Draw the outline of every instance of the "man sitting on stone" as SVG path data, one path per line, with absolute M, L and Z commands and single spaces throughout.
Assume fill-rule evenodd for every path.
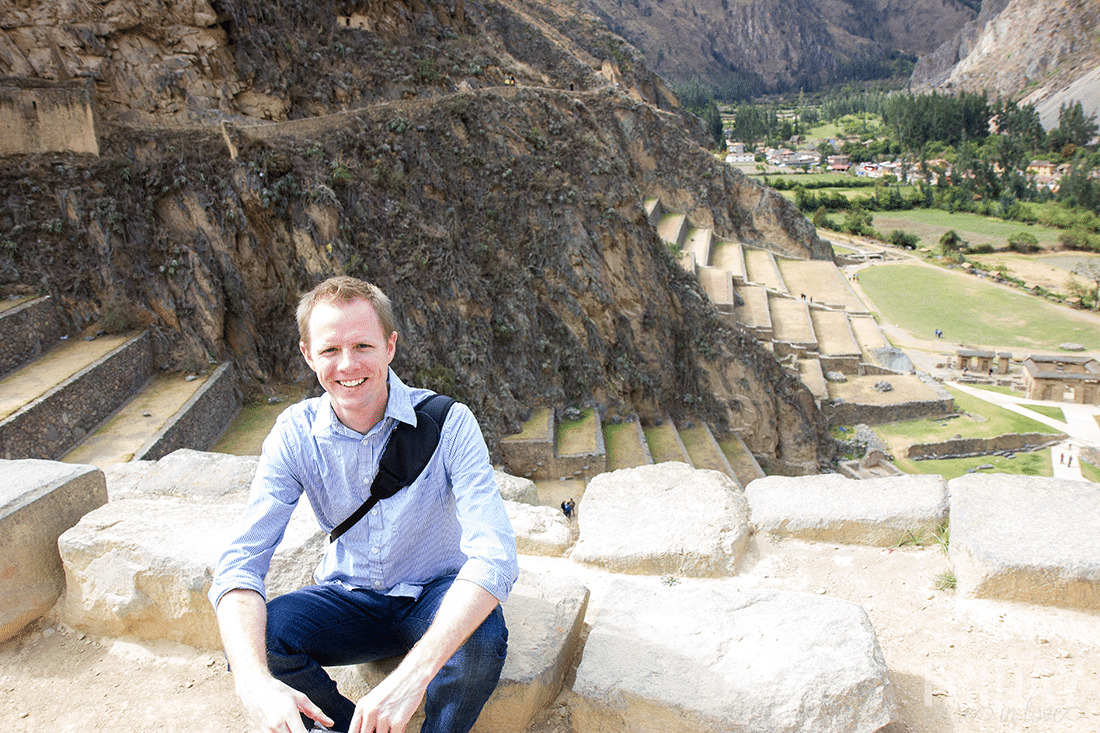
M 326 393 L 285 409 L 266 440 L 240 532 L 219 560 L 210 593 L 238 695 L 257 728 L 265 733 L 303 733 L 311 722 L 348 733 L 403 731 L 422 700 L 426 700 L 423 732 L 468 732 L 497 684 L 507 650 L 507 632 L 500 607 L 518 575 L 514 534 L 499 494 L 483 436 L 469 407 L 456 402 L 444 420 L 437 449 L 417 481 L 379 503 L 327 548 L 314 574 L 316 584 L 266 601 L 265 579 L 272 556 L 303 491 L 321 527 L 329 533 L 366 501 L 387 441 L 398 422 L 416 424 L 415 405 L 432 392 L 405 386 L 390 368 L 398 336 L 389 299 L 375 286 L 353 278 L 339 277 L 327 280 L 301 298 L 297 313 L 301 352 Z M 342 695 L 322 666 L 355 664 L 405 654 L 398 668 L 356 704 Z

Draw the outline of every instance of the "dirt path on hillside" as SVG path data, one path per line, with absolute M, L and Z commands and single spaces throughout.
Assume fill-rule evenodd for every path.
M 680 579 L 680 585 L 721 583 L 817 593 L 856 602 L 868 610 L 898 695 L 899 719 L 886 733 L 965 733 L 1055 731 L 1090 733 L 1100 730 L 1100 616 L 1026 605 L 959 600 L 953 591 L 935 590 L 936 577 L 949 568 L 939 547 L 887 549 L 775 540 L 757 535 L 738 575 L 725 581 Z M 132 642 L 86 636 L 65 626 L 53 615 L 0 647 L 0 716 L 6 733 L 116 732 L 151 733 L 245 733 L 249 728 L 235 698 L 232 681 L 220 654 L 164 642 Z M 520 557 L 525 570 L 575 575 L 592 591 L 588 620 L 594 620 L 613 575 L 579 566 L 566 559 Z M 570 733 L 572 726 L 561 698 L 527 728 L 528 733 Z M 638 582 L 658 583 L 660 579 L 639 577 Z

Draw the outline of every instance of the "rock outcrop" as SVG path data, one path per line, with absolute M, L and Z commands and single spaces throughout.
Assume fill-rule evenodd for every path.
M 887 63 L 898 51 L 916 55 L 934 49 L 974 17 L 974 11 L 963 2 L 876 0 L 855 3 L 831 0 L 757 0 L 750 2 L 695 3 L 680 0 L 624 3 L 613 0 L 592 0 L 599 15 L 645 53 L 648 65 L 677 84 L 696 82 L 727 92 L 758 93 L 766 89 L 811 88 L 861 64 Z
M 65 589 L 64 569 L 57 548 L 58 538 L 89 512 L 107 502 L 108 498 L 104 474 L 94 467 L 35 460 L 9 461 L 0 459 L 0 475 L 4 476 L 0 490 L 0 643 L 49 610 Z
M 755 530 L 768 532 L 776 536 L 807 540 L 888 547 L 906 543 L 931 542 L 948 517 L 947 482 L 939 475 L 918 475 L 876 479 L 854 480 L 835 474 L 809 477 L 765 477 L 751 482 L 744 492 L 752 509 L 752 519 Z
M 810 733 L 873 733 L 892 721 L 895 711 L 894 695 L 883 656 L 866 612 L 856 604 L 810 594 L 782 591 L 647 587 L 619 580 L 611 587 L 589 634 L 573 687 L 572 707 L 574 731 L 673 731 L 680 733 L 803 731 Z
M 246 396 L 261 396 L 272 382 L 313 381 L 298 352 L 292 311 L 297 294 L 337 272 L 368 277 L 397 303 L 401 340 L 394 366 L 406 381 L 453 395 L 472 405 L 493 449 L 499 437 L 515 431 L 533 405 L 601 403 L 612 414 L 678 418 L 690 412 L 720 433 L 739 430 L 752 453 L 788 472 L 811 472 L 830 457 L 832 443 L 810 394 L 749 335 L 722 326 L 700 286 L 679 267 L 645 215 L 644 201 L 653 195 L 727 237 L 794 257 L 831 258 L 831 248 L 789 201 L 715 160 L 700 122 L 682 111 L 633 49 L 594 22 L 577 25 L 573 9 L 518 1 L 464 8 L 461 34 L 420 3 L 379 3 L 370 11 L 410 18 L 405 36 L 340 25 L 332 4 L 297 3 L 278 12 L 257 0 L 224 1 L 212 18 L 205 3 L 173 4 L 171 13 L 139 0 L 134 3 L 25 3 L 2 30 L 36 75 L 49 75 L 55 54 L 71 74 L 92 74 L 100 85 L 105 136 L 100 159 L 32 157 L 0 161 L 0 186 L 11 193 L 0 219 L 0 292 L 37 287 L 50 293 L 69 328 L 153 328 L 158 367 L 199 369 L 214 360 L 234 362 Z M 201 37 L 218 47 L 181 41 Z
M 987 91 L 991 97 L 1011 98 L 1035 104 L 1045 128 L 1058 127 L 1058 111 L 1061 104 L 1081 101 L 1086 115 L 1097 113 L 1100 108 L 1100 93 L 1096 82 L 1097 70 L 1100 66 L 1100 21 L 1095 4 L 1087 0 L 986 0 L 977 19 L 969 23 L 953 38 L 931 53 L 918 60 L 910 85 L 914 92 L 936 91 L 949 93 Z
M 749 539 L 749 508 L 739 486 L 725 474 L 711 470 L 696 470 L 683 463 L 669 462 L 600 474 L 591 480 L 585 490 L 584 509 L 579 518 L 580 538 L 569 556 L 575 561 L 620 573 L 704 577 L 719 577 L 734 574 Z
M 1100 491 L 1096 484 L 1073 480 L 1019 476 L 969 474 L 949 482 L 951 527 L 950 556 L 959 592 L 969 597 L 997 599 L 1092 610 L 1100 608 L 1100 558 L 1094 538 L 1100 530 Z

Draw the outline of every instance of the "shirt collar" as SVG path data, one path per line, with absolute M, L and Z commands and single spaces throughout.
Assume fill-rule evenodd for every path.
M 391 421 L 401 421 L 416 426 L 416 415 L 410 388 L 401 381 L 391 367 L 388 371 L 387 383 L 389 387 L 386 411 L 382 421 L 371 429 L 368 435 L 387 428 Z M 342 424 L 336 416 L 327 392 L 321 396 L 320 408 L 311 431 L 314 436 L 335 433 L 342 436 L 360 439 L 363 435 Z

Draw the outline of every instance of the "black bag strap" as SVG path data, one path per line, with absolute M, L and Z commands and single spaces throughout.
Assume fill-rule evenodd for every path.
M 414 406 L 418 421 L 415 426 L 399 421 L 392 431 L 379 463 L 377 475 L 372 483 L 370 496 L 355 512 L 337 526 L 329 535 L 330 542 L 334 542 L 367 514 L 379 500 L 390 497 L 416 480 L 430 461 L 436 450 L 444 421 L 455 399 L 439 394 L 432 394 Z

